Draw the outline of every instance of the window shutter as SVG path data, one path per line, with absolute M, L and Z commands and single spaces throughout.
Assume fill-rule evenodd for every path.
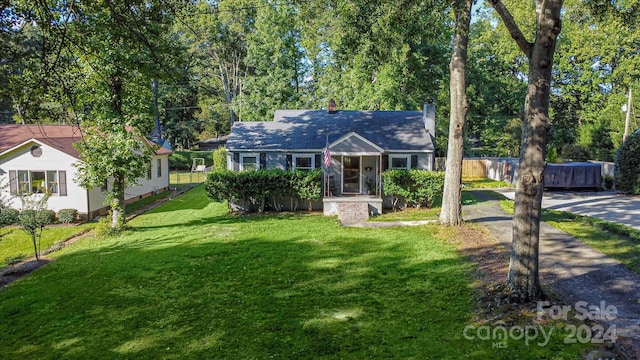
M 292 156 L 291 154 L 287 154 L 286 157 L 286 170 L 290 170 L 292 167 Z
M 411 160 L 410 168 L 414 169 L 417 168 L 418 168 L 418 155 L 411 155 Z
M 260 169 L 266 169 L 267 167 L 267 160 L 266 153 L 260 153 Z
M 237 153 L 233 153 L 233 170 L 235 171 L 239 171 L 240 155 L 240 154 L 236 152 Z
M 16 195 L 18 194 L 18 190 L 17 171 L 15 170 L 9 170 L 10 190 L 10 194 L 12 195 Z
M 316 154 L 315 157 L 315 167 L 316 169 L 321 167 L 322 160 L 321 159 L 321 154 Z
M 67 196 L 67 190 L 66 175 L 66 171 L 58 171 L 59 183 L 59 196 Z
M 388 155 L 383 155 L 382 158 L 382 171 L 384 171 L 388 169 L 389 157 Z

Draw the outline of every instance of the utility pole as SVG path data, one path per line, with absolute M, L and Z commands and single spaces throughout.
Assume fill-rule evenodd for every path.
M 156 141 L 160 142 L 162 138 L 162 135 L 160 122 L 158 102 L 158 79 L 154 77 L 152 84 L 152 88 L 154 96 L 153 100 L 153 104 L 155 113 L 155 132 L 157 137 Z
M 623 142 L 625 142 L 629 134 L 629 130 L 631 114 L 632 100 L 632 91 L 630 87 L 629 89 L 628 102 L 626 112 L 625 127 L 623 137 Z

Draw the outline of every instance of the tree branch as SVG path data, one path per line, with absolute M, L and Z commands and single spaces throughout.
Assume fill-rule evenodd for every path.
M 533 45 L 531 42 L 527 41 L 525 37 L 519 28 L 509 11 L 502 2 L 501 0 L 488 0 L 491 5 L 501 18 L 511 36 L 519 47 L 524 53 L 528 58 L 530 58 Z

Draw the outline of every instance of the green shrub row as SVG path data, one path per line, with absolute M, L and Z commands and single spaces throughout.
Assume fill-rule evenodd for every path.
M 419 208 L 423 206 L 427 207 L 431 207 L 435 199 L 441 195 L 444 187 L 444 172 L 436 172 L 418 169 L 404 170 L 393 169 L 382 172 L 383 193 L 391 198 L 394 210 L 401 202 L 405 206 L 414 206 Z
M 213 165 L 213 157 L 211 151 L 174 151 L 169 157 L 169 168 L 172 170 L 191 170 L 193 163 L 193 158 L 203 158 L 207 167 Z
M 318 169 L 310 171 L 288 171 L 277 169 L 255 171 L 235 172 L 226 170 L 213 172 L 208 175 L 204 184 L 209 200 L 221 202 L 227 201 L 231 211 L 234 204 L 241 207 L 247 211 L 264 211 L 266 207 L 271 207 L 275 210 L 279 211 L 284 207 L 281 202 L 287 197 L 308 201 L 310 211 L 312 207 L 312 202 L 322 199 L 322 171 Z
M 78 211 L 75 209 L 62 209 L 57 212 L 47 209 L 43 209 L 45 210 L 41 210 L 46 218 L 50 219 L 50 222 L 53 223 L 57 222 L 67 224 L 71 223 L 77 220 L 78 216 Z M 19 210 L 11 208 L 5 208 L 0 211 L 0 224 L 5 225 L 11 225 L 18 224 L 20 220 L 21 213 L 27 213 L 27 215 L 31 216 L 31 213 L 36 210 L 25 210 L 21 212 Z

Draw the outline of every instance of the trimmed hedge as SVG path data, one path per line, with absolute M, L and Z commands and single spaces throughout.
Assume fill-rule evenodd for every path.
M 213 165 L 213 159 L 211 151 L 174 151 L 169 157 L 169 168 L 172 170 L 191 170 L 193 163 L 193 158 L 203 158 L 207 167 Z
M 58 220 L 60 223 L 67 224 L 73 223 L 77 219 L 78 215 L 78 211 L 75 209 L 60 209 L 57 214 Z
M 637 131 L 630 135 L 627 139 L 621 146 L 618 151 L 615 161 L 615 187 L 617 191 L 630 194 L 640 194 L 640 132 Z
M 442 194 L 444 183 L 444 172 L 437 172 L 419 169 L 403 170 L 394 169 L 382 172 L 383 193 L 387 196 L 391 197 L 393 209 L 397 208 L 398 203 L 404 203 L 405 206 L 414 206 L 418 208 L 424 206 L 431 207 L 435 199 Z
M 19 215 L 20 211 L 16 209 L 12 208 L 2 208 L 4 209 L 0 209 L 0 225 L 12 225 L 18 223 L 19 219 Z
M 268 205 L 276 210 L 280 210 L 284 207 L 279 202 L 285 197 L 291 197 L 309 201 L 309 210 L 312 210 L 312 202 L 322 198 L 322 171 L 318 169 L 310 171 L 287 171 L 279 169 L 269 169 L 267 170 L 237 172 L 225 170 L 221 171 L 215 171 L 209 174 L 205 182 L 205 189 L 210 200 L 220 202 L 228 201 L 230 212 L 232 204 L 240 205 L 244 210 L 263 212 Z

